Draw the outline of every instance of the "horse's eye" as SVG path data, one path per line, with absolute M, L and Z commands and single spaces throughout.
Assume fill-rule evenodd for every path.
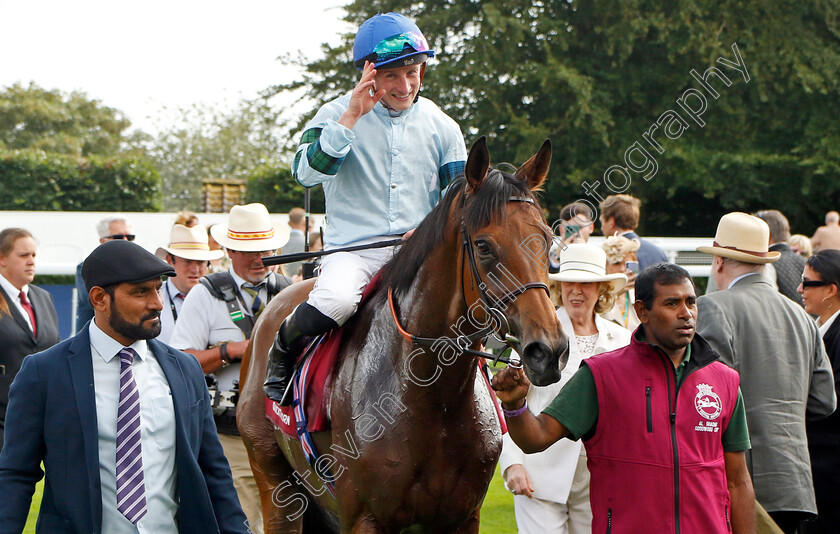
M 475 242 L 475 246 L 478 252 L 482 256 L 489 256 L 493 254 L 493 249 L 487 241 L 480 240 Z

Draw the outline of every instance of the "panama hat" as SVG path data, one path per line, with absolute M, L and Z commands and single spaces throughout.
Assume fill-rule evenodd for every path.
M 558 273 L 549 274 L 550 279 L 562 282 L 610 282 L 612 292 L 618 292 L 626 286 L 628 277 L 622 273 L 606 274 L 606 254 L 604 250 L 596 246 L 583 243 L 574 243 L 567 246 L 560 254 L 560 265 Z
M 696 251 L 753 264 L 764 264 L 774 262 L 782 255 L 777 251 L 769 251 L 769 227 L 765 221 L 757 217 L 741 212 L 732 212 L 723 216 L 719 222 L 713 245 L 697 247 Z
M 212 226 L 210 232 L 214 239 L 222 246 L 235 251 L 248 252 L 255 252 L 273 250 L 279 248 L 288 241 L 290 229 L 286 227 L 275 227 L 272 223 L 267 209 L 261 202 L 244 205 L 237 205 L 232 208 L 229 215 L 227 224 L 223 223 Z
M 225 254 L 220 250 L 211 251 L 209 248 L 207 233 L 203 226 L 199 226 L 187 227 L 183 225 L 177 224 L 172 227 L 169 247 L 159 247 L 155 254 L 159 258 L 165 260 L 168 254 L 190 260 L 209 261 L 219 259 Z

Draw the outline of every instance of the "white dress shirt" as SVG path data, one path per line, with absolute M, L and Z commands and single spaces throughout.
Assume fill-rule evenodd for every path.
M 6 293 L 10 296 L 12 301 L 24 319 L 32 332 L 32 325 L 30 317 L 27 311 L 24 309 L 19 297 L 21 290 L 25 293 L 30 304 L 32 306 L 31 300 L 29 297 L 29 288 L 28 284 L 23 286 L 21 289 L 18 289 L 2 275 L 0 275 L 0 285 Z
M 117 355 L 124 347 L 101 330 L 93 320 L 89 327 L 93 367 L 98 437 L 99 464 L 102 502 L 102 533 L 117 533 L 178 533 L 176 515 L 178 508 L 176 501 L 175 418 L 173 402 L 168 382 L 155 356 L 149 349 L 145 340 L 137 341 L 130 346 L 140 356 L 132 362 L 132 373 L 140 395 L 140 412 L 143 467 L 147 513 L 136 525 L 131 524 L 117 509 L 116 488 L 116 427 L 120 379 L 120 359 Z
M 161 332 L 156 339 L 161 342 L 166 344 L 170 344 L 170 340 L 176 324 L 176 314 L 179 318 L 181 314 L 181 309 L 186 295 L 183 295 L 175 286 L 170 277 L 164 284 L 161 290 L 161 296 L 163 303 L 163 308 L 160 315 L 161 325 Z M 173 315 L 172 309 L 173 305 L 175 309 L 175 314 Z
M 821 339 L 825 334 L 831 326 L 836 319 L 837 321 L 838 314 L 840 314 L 840 310 L 838 310 L 823 324 L 819 318 L 817 318 L 816 323 L 818 327 Z
M 178 350 L 204 350 L 223 342 L 232 342 L 246 340 L 242 330 L 236 326 L 230 316 L 225 301 L 213 297 L 204 285 L 199 284 L 191 289 L 185 300 L 169 344 Z M 233 381 L 239 379 L 240 363 L 234 363 L 223 369 L 218 370 L 214 374 L 218 382 L 219 391 L 230 391 L 233 387 Z M 246 281 L 235 273 L 232 268 L 228 271 L 232 276 L 245 305 L 240 304 L 241 310 L 245 315 L 252 315 L 251 308 L 253 297 L 241 288 Z M 267 288 L 263 286 L 258 293 L 264 303 L 268 302 Z

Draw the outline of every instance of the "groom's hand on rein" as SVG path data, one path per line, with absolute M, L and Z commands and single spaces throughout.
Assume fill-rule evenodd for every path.
M 512 410 L 520 408 L 523 404 L 529 389 L 530 383 L 522 368 L 506 367 L 495 374 L 492 380 L 492 386 L 505 409 Z

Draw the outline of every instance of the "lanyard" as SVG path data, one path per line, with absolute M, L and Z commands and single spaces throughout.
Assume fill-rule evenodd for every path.
M 166 283 L 165 286 L 167 297 L 169 302 L 173 317 L 173 321 L 177 321 L 178 316 L 174 302 L 174 300 L 170 292 L 168 283 Z

